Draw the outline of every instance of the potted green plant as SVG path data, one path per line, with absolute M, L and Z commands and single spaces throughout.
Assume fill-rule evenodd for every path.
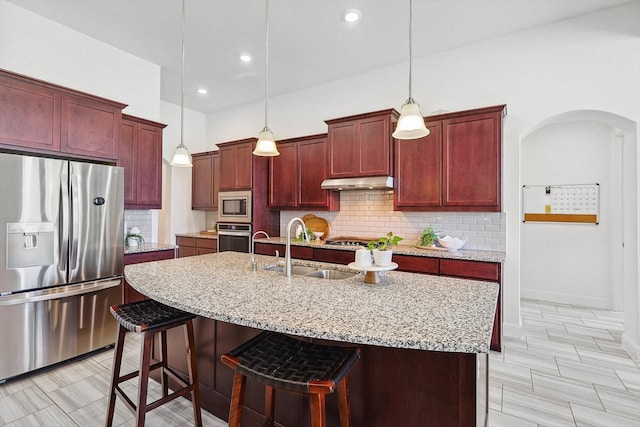
M 423 230 L 422 234 L 418 243 L 418 246 L 422 246 L 427 247 L 435 246 L 436 241 L 437 243 L 438 236 L 433 228 L 430 226 Z
M 403 238 L 399 236 L 395 236 L 390 230 L 385 236 L 378 238 L 380 239 L 369 241 L 366 248 L 372 251 L 375 265 L 380 266 L 388 266 L 391 264 L 392 254 L 392 246 L 398 246 L 398 244 Z
M 140 229 L 136 227 L 132 227 L 126 235 L 125 238 L 126 243 L 128 247 L 135 247 L 144 244 L 144 239 L 142 235 L 140 233 Z

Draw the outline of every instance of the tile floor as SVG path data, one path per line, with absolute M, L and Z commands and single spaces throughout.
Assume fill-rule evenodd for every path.
M 492 352 L 490 356 L 490 427 L 563 426 L 640 426 L 640 363 L 633 362 L 621 348 L 620 340 L 623 329 L 622 313 L 528 300 L 522 300 L 523 338 L 505 338 L 503 353 Z M 82 360 L 0 385 L 0 426 L 22 427 L 77 426 L 84 427 L 103 426 L 113 351 L 105 351 Z M 188 400 L 179 399 L 153 411 L 147 416 L 147 426 L 192 426 L 191 404 Z M 128 334 L 123 370 L 132 370 L 137 367 L 139 343 L 134 334 Z M 119 402 L 116 407 L 114 426 L 133 426 L 133 415 Z M 208 427 L 223 427 L 225 423 L 203 410 L 204 425 Z M 135 395 L 136 383 L 132 380 L 122 388 Z M 150 392 L 153 399 L 159 395 L 159 387 L 154 383 Z

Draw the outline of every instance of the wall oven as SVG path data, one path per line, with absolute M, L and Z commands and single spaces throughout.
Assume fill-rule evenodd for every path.
M 250 252 L 251 228 L 251 224 L 224 223 L 218 222 L 218 252 L 229 251 L 243 252 L 248 253 Z
M 248 191 L 220 191 L 218 198 L 218 222 L 241 223 L 251 223 L 252 219 L 252 193 L 249 189 Z

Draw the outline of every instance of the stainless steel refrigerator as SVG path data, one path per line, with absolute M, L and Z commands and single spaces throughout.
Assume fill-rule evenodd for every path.
M 124 171 L 120 167 L 31 156 L 0 153 L 0 382 L 14 376 L 69 359 L 114 343 L 116 324 L 109 311 L 109 306 L 122 302 L 124 211 Z

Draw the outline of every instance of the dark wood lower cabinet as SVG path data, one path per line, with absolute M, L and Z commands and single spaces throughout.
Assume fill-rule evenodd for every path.
M 476 426 L 485 425 L 488 408 L 488 355 L 439 352 L 360 345 L 361 357 L 349 374 L 349 394 L 353 426 L 381 427 Z M 198 374 L 203 408 L 222 419 L 227 420 L 234 371 L 220 363 L 220 356 L 258 334 L 259 330 L 204 318 L 197 318 L 195 324 Z M 294 427 L 309 425 L 309 405 L 306 397 L 278 391 L 276 395 L 276 425 Z M 248 379 L 243 414 L 243 427 L 259 427 L 263 425 L 264 403 L 264 387 Z M 169 364 L 180 372 L 187 374 L 183 327 L 168 331 Z M 327 427 L 339 426 L 338 403 L 335 393 L 327 397 Z M 319 341 L 334 345 L 354 345 L 342 343 Z
M 173 259 L 175 256 L 175 249 L 167 249 L 165 250 L 125 254 L 124 259 L 124 265 L 136 264 L 145 262 L 158 261 L 168 259 Z M 125 278 L 123 289 L 123 302 L 128 303 L 135 302 L 147 299 L 147 297 L 134 289 L 129 285 Z

